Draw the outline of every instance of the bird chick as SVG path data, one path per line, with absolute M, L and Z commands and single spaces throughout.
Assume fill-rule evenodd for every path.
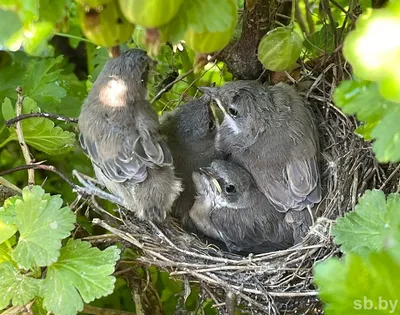
M 175 202 L 173 211 L 175 215 L 184 219 L 185 226 L 188 224 L 188 213 L 194 202 L 195 190 L 193 185 L 192 176 L 193 171 L 197 170 L 201 167 L 208 166 L 215 159 L 223 159 L 223 153 L 217 150 L 214 145 L 216 130 L 216 121 L 209 104 L 212 99 L 206 95 L 201 98 L 192 100 L 170 113 L 165 117 L 161 127 L 161 133 L 167 137 L 166 141 L 171 151 L 174 161 L 175 168 L 177 176 L 182 178 L 184 190 Z
M 78 124 L 80 132 L 79 140 L 83 150 L 91 160 L 97 179 L 106 186 L 108 190 L 123 200 L 122 206 L 134 212 L 139 218 L 157 221 L 162 221 L 170 210 L 174 201 L 181 191 L 181 181 L 174 175 L 173 159 L 166 143 L 162 140 L 159 130 L 158 116 L 147 100 L 147 80 L 151 60 L 143 50 L 132 49 L 122 53 L 119 57 L 108 60 L 94 83 L 88 96 L 83 105 Z
M 200 88 L 213 98 L 223 113 L 224 118 L 217 132 L 216 143 L 218 149 L 229 155 L 230 160 L 238 164 L 249 172 L 254 179 L 258 188 L 274 205 L 278 212 L 288 213 L 288 221 L 293 222 L 300 231 L 296 237 L 297 239 L 307 231 L 310 215 L 305 208 L 309 208 L 321 200 L 320 177 L 317 158 L 319 149 L 316 126 L 311 111 L 296 91 L 290 86 L 284 83 L 280 83 L 274 86 L 265 86 L 257 81 L 242 81 L 228 82 L 220 88 Z
M 276 211 L 271 203 L 258 189 L 250 174 L 243 168 L 229 161 L 216 160 L 211 163 L 210 167 L 205 167 L 193 173 L 193 179 L 197 193 L 193 206 L 190 210 L 190 216 L 197 228 L 208 236 L 224 242 L 230 251 L 239 252 L 250 252 L 257 253 L 285 249 L 294 244 L 293 231 L 290 225 L 285 222 L 285 214 Z

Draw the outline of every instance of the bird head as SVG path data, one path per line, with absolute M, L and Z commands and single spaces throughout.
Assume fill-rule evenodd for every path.
M 233 81 L 225 84 L 221 88 L 211 87 L 200 87 L 201 91 L 211 97 L 216 104 L 218 108 L 222 113 L 223 119 L 220 130 L 221 138 L 230 139 L 236 143 L 252 144 L 260 131 L 260 125 L 262 128 L 265 123 L 265 116 L 260 114 L 263 110 L 263 101 L 265 101 L 265 90 L 261 83 L 254 81 Z
M 124 52 L 118 57 L 109 59 L 106 63 L 99 75 L 93 87 L 95 91 L 98 90 L 98 93 L 103 104 L 112 107 L 121 107 L 147 98 L 147 86 L 149 71 L 154 62 L 148 57 L 145 51 L 138 49 L 131 49 Z
M 225 208 L 236 209 L 248 208 L 251 204 L 251 190 L 255 188 L 252 178 L 248 172 L 234 163 L 222 160 L 214 160 L 209 167 L 204 167 L 194 172 L 192 177 L 198 196 L 212 204 L 212 208 L 216 210 Z

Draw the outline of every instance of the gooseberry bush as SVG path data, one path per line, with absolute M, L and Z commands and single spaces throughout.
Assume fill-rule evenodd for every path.
M 76 141 L 76 126 L 73 119 L 65 122 L 42 116 L 21 120 L 19 132 L 15 125 L 4 124 L 20 114 L 49 113 L 75 118 L 79 115 L 81 105 L 107 58 L 118 55 L 118 51 L 134 47 L 145 48 L 157 63 L 151 74 L 149 85 L 149 99 L 160 114 L 172 109 L 198 93 L 194 85 L 222 84 L 233 79 L 224 62 L 217 59 L 219 54 L 240 41 L 246 18 L 263 0 L 146 0 L 29 0 L 0 0 L 0 171 L 15 170 L 0 177 L 0 184 L 13 190 L 12 197 L 1 199 L 0 218 L 0 309 L 11 314 L 27 309 L 36 314 L 54 313 L 72 315 L 91 307 L 99 314 L 103 308 L 139 312 L 131 293 L 139 290 L 152 304 L 151 314 L 173 314 L 179 309 L 192 314 L 216 314 L 210 299 L 202 299 L 199 285 L 189 286 L 152 267 L 144 267 L 133 263 L 137 253 L 132 251 L 121 252 L 118 245 L 97 246 L 96 237 L 108 238 L 104 231 L 93 225 L 85 207 L 76 207 L 76 195 L 68 182 L 61 180 L 58 174 L 34 170 L 34 183 L 28 183 L 26 169 L 19 169 L 28 162 L 21 152 L 19 133 L 23 134 L 24 140 L 30 151 L 31 162 L 44 162 L 68 177 L 74 169 L 93 176 L 92 168 Z M 294 76 L 294 70 L 302 62 L 306 63 L 339 53 L 343 46 L 343 55 L 352 68 L 352 77 L 340 83 L 332 95 L 335 103 L 346 115 L 355 115 L 361 124 L 355 132 L 371 143 L 379 163 L 400 162 L 400 2 L 392 0 L 382 9 L 372 9 L 370 0 L 294 0 L 284 21 L 274 17 L 275 11 L 266 18 L 276 19 L 260 38 L 254 50 L 264 69 L 274 73 L 285 72 Z M 366 310 L 356 308 L 365 297 L 377 306 L 380 298 L 393 302 L 399 295 L 399 277 L 400 200 L 397 193 L 386 196 L 380 190 L 370 190 L 361 197 L 354 211 L 337 220 L 332 229 L 333 241 L 340 246 L 343 257 L 329 259 L 315 266 L 315 281 L 327 314 L 364 314 Z M 118 268 L 118 261 L 129 262 L 130 277 Z M 272 7 L 282 1 L 268 0 Z M 105 203 L 104 207 L 112 212 L 112 205 Z M 390 312 L 388 308 L 378 314 Z

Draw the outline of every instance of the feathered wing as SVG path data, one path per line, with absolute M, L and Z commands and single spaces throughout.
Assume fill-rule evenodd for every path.
M 268 188 L 268 198 L 274 202 L 278 211 L 285 212 L 290 209 L 301 211 L 306 207 L 313 205 L 321 200 L 321 191 L 317 159 L 315 158 L 309 158 L 297 159 L 286 165 L 281 178 L 276 180 L 272 179 L 272 183 Z
M 147 171 L 148 167 L 152 168 L 172 165 L 173 162 L 171 154 L 166 144 L 161 138 L 158 129 L 158 122 L 156 113 L 152 112 L 150 105 L 146 102 L 142 102 L 143 104 L 135 104 L 134 107 L 139 110 L 133 115 L 128 109 L 110 114 L 105 123 L 102 134 L 89 132 L 80 134 L 79 140 L 84 151 L 91 159 L 94 164 L 99 167 L 106 177 L 115 182 L 124 182 L 128 180 L 132 183 L 139 183 L 144 181 L 147 177 Z

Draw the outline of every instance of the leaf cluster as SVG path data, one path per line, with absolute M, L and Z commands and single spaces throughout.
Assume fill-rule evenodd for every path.
M 0 289 L 3 293 L 0 297 L 0 309 L 7 307 L 10 303 L 14 306 L 23 306 L 33 301 L 37 303 L 36 307 L 42 308 L 55 314 L 75 314 L 83 309 L 83 302 L 88 303 L 97 298 L 111 294 L 114 288 L 115 279 L 112 275 L 116 262 L 119 258 L 120 250 L 113 245 L 102 251 L 85 241 L 70 239 L 63 245 L 63 239 L 69 236 L 74 228 L 76 217 L 69 207 L 62 207 L 63 201 L 59 195 L 51 195 L 47 193 L 39 186 L 23 188 L 22 196 L 15 196 L 6 200 L 4 206 L 0 208 L 0 264 Z

